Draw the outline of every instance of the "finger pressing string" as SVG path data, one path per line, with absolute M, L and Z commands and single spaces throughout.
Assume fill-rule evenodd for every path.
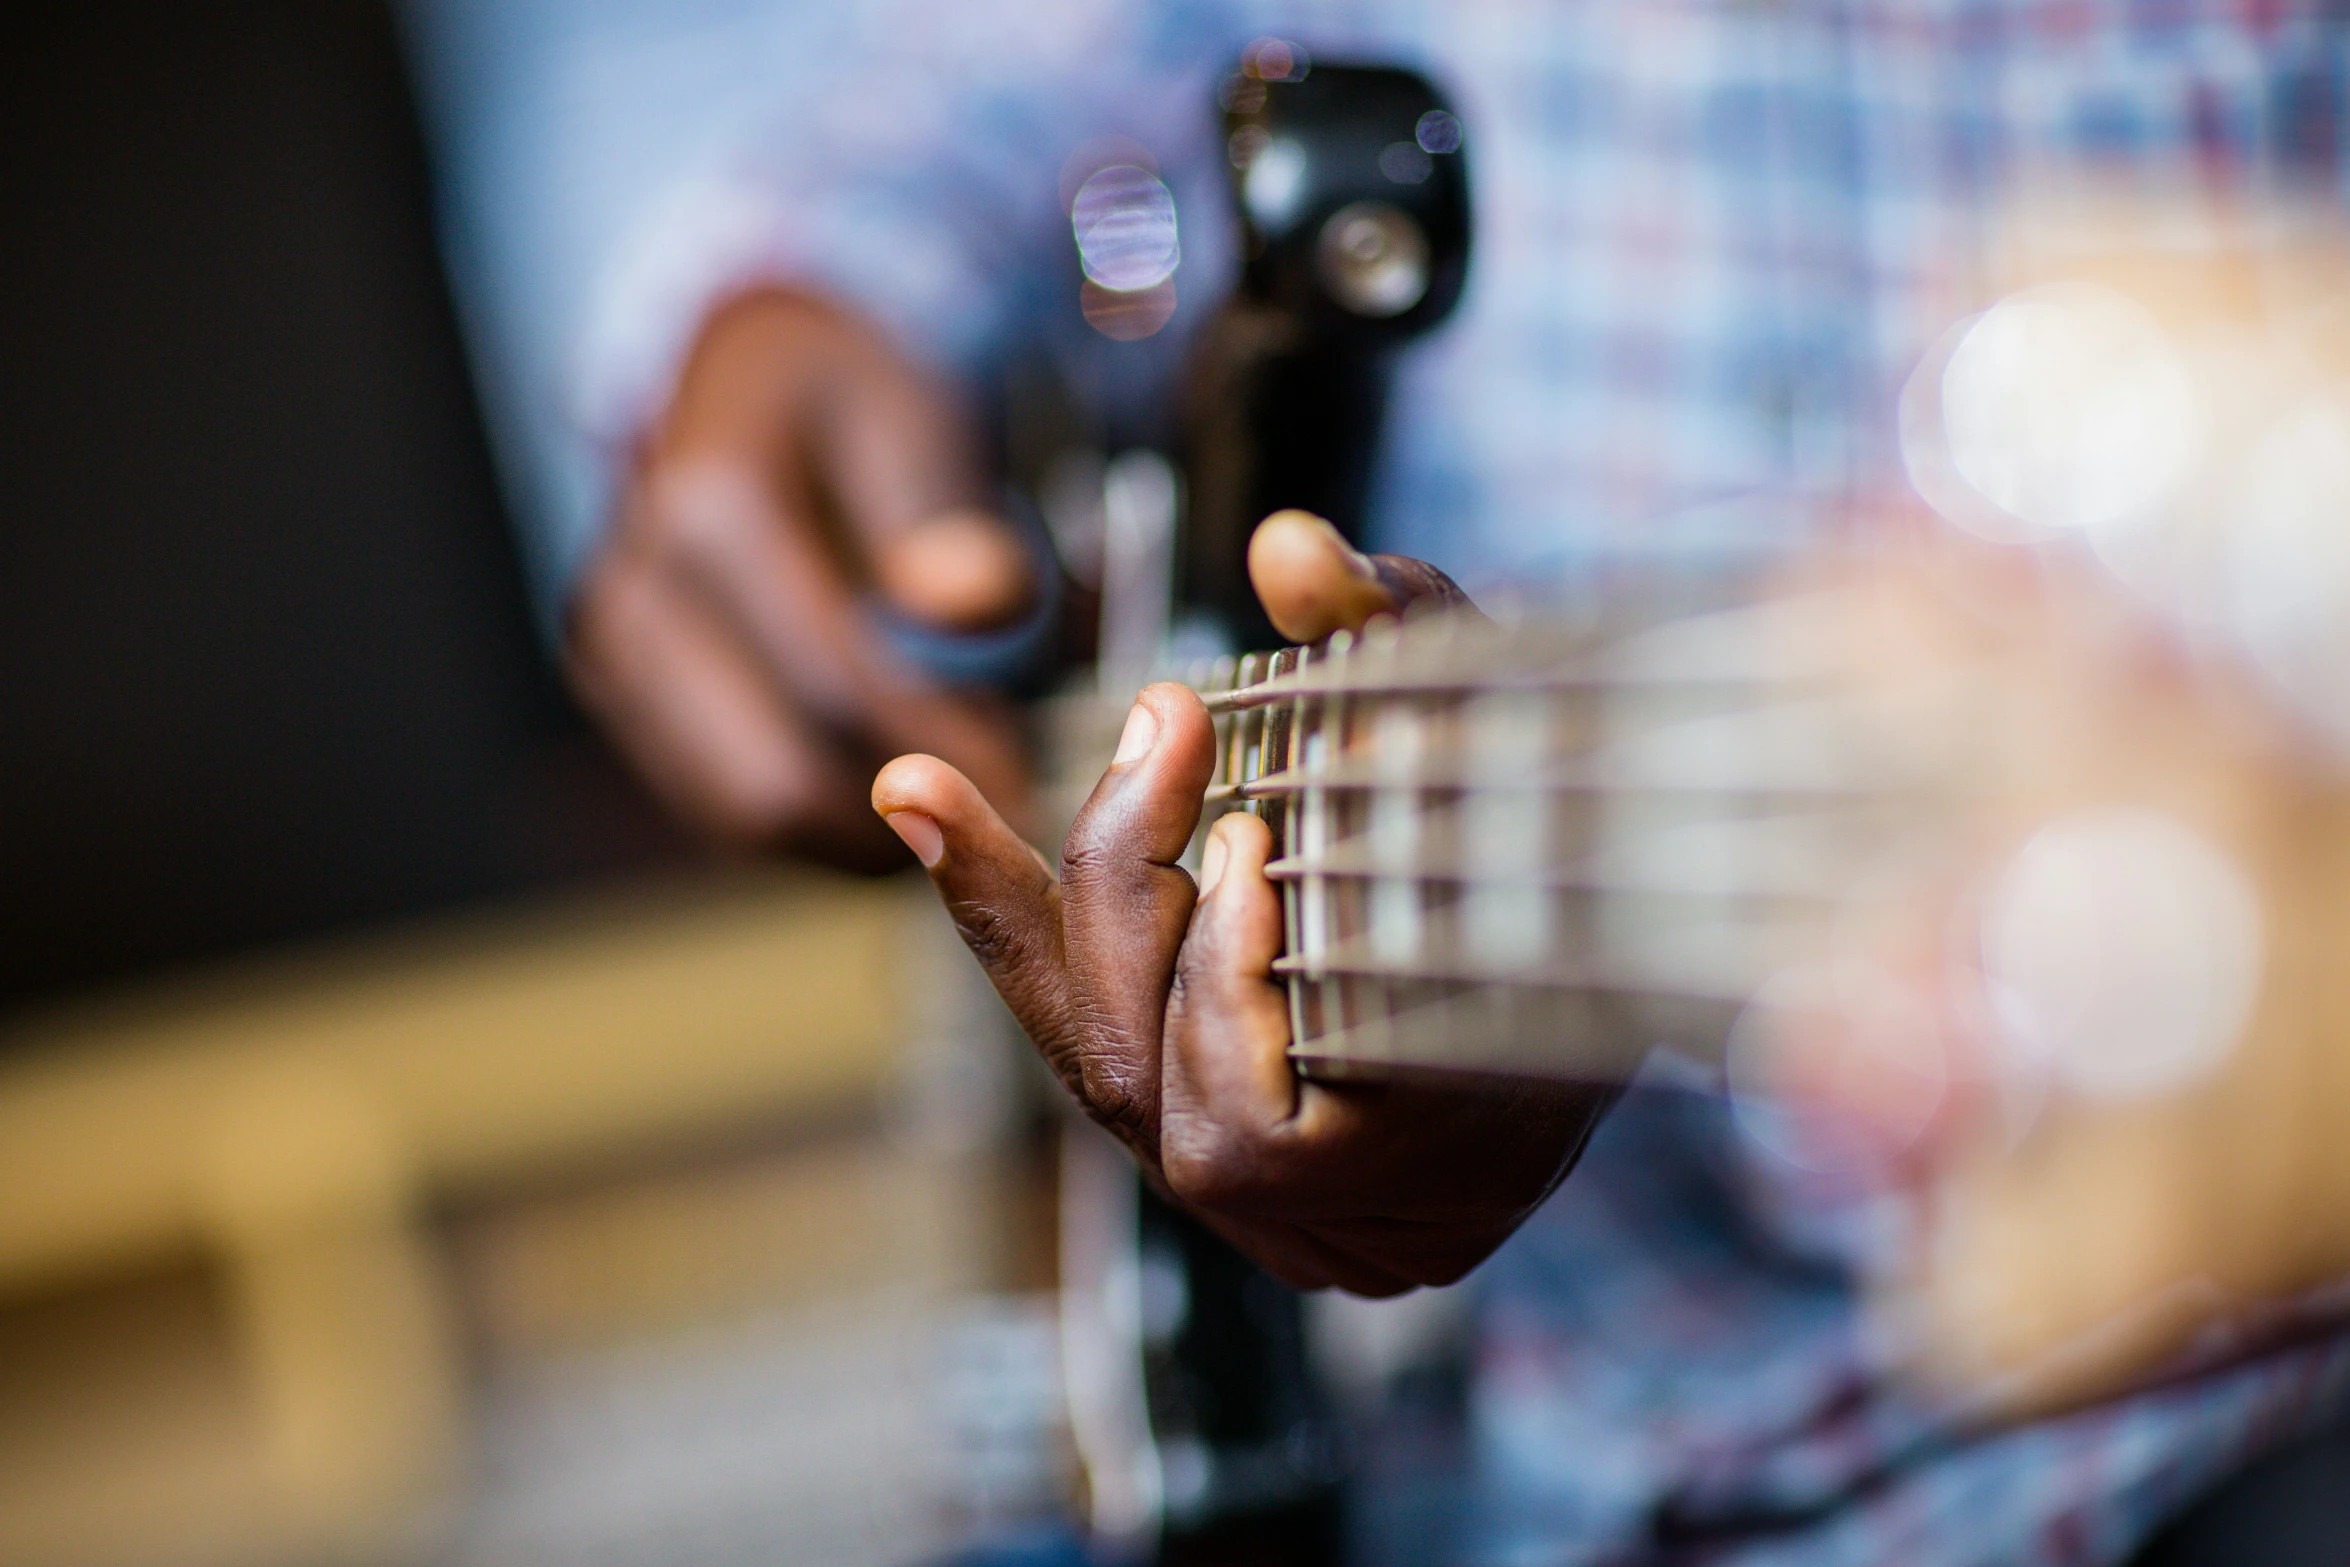
M 1271 971 L 1282 940 L 1279 896 L 1263 872 L 1273 846 L 1269 828 L 1257 817 L 1234 813 L 1216 823 L 1203 856 L 1203 882 L 1212 860 L 1217 871 L 1212 888 L 1204 890 L 1183 948 L 1169 1009 L 1166 1074 L 1169 1124 L 1166 1140 L 1195 1139 L 1200 1156 L 1239 1167 L 1261 1163 L 1256 1143 L 1277 1131 L 1296 1109 L 1297 1081 L 1287 1055 L 1289 1033 L 1286 994 Z M 1193 1169 L 1202 1187 L 1222 1186 L 1224 1172 Z

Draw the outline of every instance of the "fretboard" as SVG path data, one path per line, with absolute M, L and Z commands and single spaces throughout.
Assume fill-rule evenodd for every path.
M 1221 753 L 1208 810 L 1252 809 L 1272 826 L 1283 909 L 1293 1055 L 1304 1071 L 1331 1077 L 1417 1067 L 1619 1079 L 1657 1042 L 1717 1060 L 1734 1021 L 1771 975 L 1816 957 L 1858 888 L 1914 846 L 1920 806 L 1952 779 L 1943 726 L 1889 724 L 1849 689 L 1818 602 L 1790 597 L 1706 614 L 1500 625 L 1461 615 L 1377 622 L 1362 635 L 1224 662 L 1197 683 L 1218 722 Z

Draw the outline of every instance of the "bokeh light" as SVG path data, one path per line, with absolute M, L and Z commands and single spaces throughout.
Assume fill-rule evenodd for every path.
M 1736 1125 L 1752 1148 L 1798 1170 L 1825 1175 L 1853 1175 L 1882 1169 L 1922 1136 L 1947 1097 L 1949 1074 L 1936 1014 L 1924 997 L 1879 964 L 1844 957 L 1782 969 L 1760 987 L 1741 1014 L 1727 1041 L 1726 1078 Z
M 2242 645 L 2300 713 L 2338 738 L 2350 737 L 2350 531 L 2344 511 L 2350 504 L 2350 392 L 2337 390 L 2303 401 L 2254 444 L 2236 478 L 2236 499 L 2223 547 L 2227 618 Z
M 2258 995 L 2264 966 L 2263 916 L 2257 894 L 2244 870 L 2222 850 L 2167 815 L 2137 809 L 2112 808 L 2073 814 L 2042 827 L 2002 869 L 1985 898 L 1980 921 L 1980 960 L 1993 1011 L 2022 1062 L 2086 1098 L 2127 1099 L 2174 1090 L 2206 1075 L 2226 1059 L 2246 1028 Z
M 1940 373 L 1940 407 L 1950 469 L 1984 500 L 2032 528 L 2046 531 L 2095 529 L 2131 519 L 2163 499 L 2194 466 L 2201 436 L 2194 385 L 2178 352 L 2149 312 L 2115 290 L 2092 284 L 2066 283 L 2025 290 L 2001 302 L 1968 325 Z
M 1317 269 L 1336 301 L 1354 314 L 1375 319 L 1391 318 L 1412 309 L 1426 294 L 1431 278 L 1431 261 L 1426 233 L 1410 215 L 1387 202 L 1361 201 L 1340 208 L 1323 226 L 1317 243 Z
M 1302 48 L 1286 40 L 1270 36 L 1257 39 L 1244 48 L 1242 57 L 1244 75 L 1259 81 L 1302 81 L 1310 69 L 1309 57 Z
M 1381 172 L 1391 183 L 1409 185 L 1423 184 L 1433 172 L 1433 163 L 1426 151 L 1413 142 L 1397 141 L 1382 150 L 1378 162 Z
M 1461 146 L 1462 136 L 1460 124 L 1451 113 L 1440 109 L 1427 111 L 1420 116 L 1415 127 L 1415 140 L 1422 149 L 1431 154 L 1447 154 L 1457 152 Z
M 1071 204 L 1071 218 L 1085 278 L 1112 292 L 1131 293 L 1153 288 L 1171 279 L 1180 261 L 1176 206 L 1171 191 L 1152 171 L 1134 164 L 1117 164 L 1098 170 L 1082 183 Z
M 1283 137 L 1252 143 L 1254 150 L 1248 157 L 1242 182 L 1242 200 L 1250 217 L 1264 230 L 1273 231 L 1284 227 L 1294 215 L 1306 187 L 1310 161 L 1304 145 L 1293 138 Z M 1241 150 L 1235 142 L 1235 155 Z

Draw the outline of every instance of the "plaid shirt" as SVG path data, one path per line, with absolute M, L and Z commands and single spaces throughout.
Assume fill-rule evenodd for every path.
M 1741 1141 L 1725 1105 L 1710 1097 L 1650 1087 L 1620 1104 L 1559 1196 L 1484 1269 L 1474 1412 L 1478 1474 L 1465 1560 L 1515 1564 L 1655 1562 L 1927 1567 L 2124 1562 L 2160 1523 L 2269 1445 L 2336 1419 L 2350 1396 L 2350 1340 L 2329 1336 L 2044 1422 L 1985 1427 L 1923 1402 L 1881 1373 L 1845 1268 L 1853 1242 Z
M 2000 211 L 2021 187 L 2083 180 L 2218 199 L 2337 186 L 2345 131 L 2345 35 L 2316 0 L 1452 0 L 1445 4 L 884 0 L 858 5 L 415 0 L 450 172 L 459 277 L 551 599 L 593 545 L 616 452 L 661 393 L 702 312 L 724 291 L 761 278 L 812 282 L 857 303 L 946 370 L 984 384 L 1014 351 L 1051 351 L 1124 429 L 1148 433 L 1187 335 L 1228 285 L 1233 263 L 1209 93 L 1249 38 L 1277 33 L 1324 57 L 1393 59 L 1425 68 L 1459 104 L 1478 198 L 1477 256 L 1457 320 L 1403 364 L 1373 526 L 1385 546 L 1432 558 L 1475 586 L 1627 553 L 1783 546 L 1899 481 L 1893 417 L 1900 378 L 1980 290 Z M 2054 1422 L 1978 1431 L 1912 1405 L 1872 1372 L 1844 1270 L 1771 1220 L 1717 1107 L 1676 1095 L 1633 1095 L 1553 1205 L 1490 1266 L 1474 1411 L 1483 1494 L 1470 1557 L 1518 1564 L 1643 1558 L 1932 1564 L 2120 1561 L 2187 1498 L 2267 1443 L 2333 1415 L 2350 1368 L 2340 1341 L 2298 1347 Z M 1145 344 L 1113 344 L 1085 329 L 1058 171 L 1086 139 L 1115 132 L 1152 148 L 1177 198 L 1183 248 L 1175 323 Z

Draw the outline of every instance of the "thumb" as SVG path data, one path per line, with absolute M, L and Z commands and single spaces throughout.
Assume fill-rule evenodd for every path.
M 1424 562 L 1396 555 L 1367 555 L 1355 550 L 1329 522 L 1310 513 L 1293 509 L 1276 512 L 1261 522 L 1250 540 L 1248 563 L 1251 581 L 1277 631 L 1299 642 L 1316 642 L 1341 629 L 1358 630 L 1376 615 L 1397 613 L 1414 604 L 1428 603 L 1443 607 L 1471 607 L 1468 597 L 1443 572 Z

